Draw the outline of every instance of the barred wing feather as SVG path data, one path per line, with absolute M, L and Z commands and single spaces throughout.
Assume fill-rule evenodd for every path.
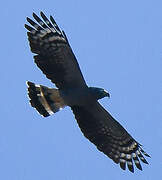
M 34 56 L 35 62 L 37 65 L 43 72 L 59 89 L 70 88 L 81 87 L 86 86 L 86 84 L 76 59 L 74 53 L 73 53 L 66 36 L 64 32 L 60 30 L 52 16 L 50 16 L 51 23 L 45 15 L 41 12 L 40 14 L 43 20 L 41 20 L 34 12 L 33 15 L 34 19 L 38 22 L 37 23 L 27 17 L 27 21 L 32 25 L 30 26 L 26 24 L 25 23 L 25 28 L 30 32 L 27 32 L 29 42 L 30 42 L 31 51 L 37 55 Z
M 142 170 L 140 160 L 144 163 L 149 164 L 146 160 L 143 155 L 150 157 L 147 153 L 143 151 L 140 144 L 135 140 L 134 139 L 104 108 L 97 102 L 96 103 L 83 107 L 75 106 L 71 107 L 72 110 L 75 115 L 75 119 L 76 118 L 80 128 L 83 133 L 90 141 L 96 145 L 98 149 L 108 156 L 110 158 L 116 163 L 120 163 L 120 167 L 124 170 L 126 169 L 126 163 L 128 167 L 128 169 L 132 172 L 134 172 L 133 160 L 138 169 Z

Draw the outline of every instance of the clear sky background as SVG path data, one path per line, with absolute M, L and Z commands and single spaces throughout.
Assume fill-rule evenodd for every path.
M 0 13 L 1 21 L 1 28 L 0 79 L 1 83 L 0 104 L 0 179 L 5 180 L 106 180 L 117 180 L 121 179 L 128 180 L 150 180 L 162 178 L 162 63 L 162 0 L 138 0 L 134 1 L 126 0 L 105 0 L 101 1 L 87 0 L 44 0 L 12 1 L 6 0 L 1 3 L 1 9 Z M 88 141 L 82 134 L 69 107 L 48 118 L 42 118 L 29 104 L 27 96 L 27 90 L 25 82 L 28 80 L 48 86 L 53 87 L 53 85 L 42 73 L 35 65 L 30 51 L 24 26 L 27 16 L 32 17 L 32 12 L 38 13 L 42 10 L 47 16 L 53 15 L 59 25 L 66 33 L 87 82 L 91 86 L 95 86 L 102 87 L 109 91 L 111 95 L 110 99 L 105 98 L 99 102 L 123 125 L 134 138 L 142 144 L 145 151 L 152 156 L 148 159 L 149 165 L 142 164 L 143 171 L 136 170 L 134 174 L 120 169 L 113 161 L 97 150 L 95 146 Z

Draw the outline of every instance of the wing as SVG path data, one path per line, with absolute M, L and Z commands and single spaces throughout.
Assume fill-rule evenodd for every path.
M 143 151 L 140 144 L 129 135 L 127 131 L 105 110 L 97 101 L 96 103 L 87 105 L 88 106 L 82 107 L 75 106 L 71 107 L 71 108 L 76 118 L 80 128 L 84 135 L 86 137 L 93 143 L 97 146 L 98 149 L 104 153 L 116 163 L 120 163 L 120 167 L 124 170 L 126 169 L 126 163 L 128 167 L 128 169 L 132 172 L 134 172 L 133 161 L 138 169 L 142 170 L 142 168 L 139 159 L 143 162 L 147 164 L 148 164 L 146 160 L 142 154 L 143 154 L 149 157 L 147 153 Z
M 86 86 L 86 84 L 78 64 L 76 59 L 69 44 L 66 36 L 64 32 L 60 30 L 58 26 L 52 16 L 50 16 L 51 23 L 45 15 L 41 12 L 40 14 L 43 20 L 41 20 L 34 12 L 33 15 L 34 19 L 39 23 L 36 23 L 28 17 L 27 20 L 31 25 L 32 26 L 29 26 L 25 24 L 25 28 L 30 32 L 27 32 L 28 38 L 30 45 L 31 51 L 37 55 L 34 56 L 35 62 L 37 65 L 43 72 L 52 82 L 56 84 L 57 87 L 61 89 L 65 88 L 69 88 L 80 87 Z

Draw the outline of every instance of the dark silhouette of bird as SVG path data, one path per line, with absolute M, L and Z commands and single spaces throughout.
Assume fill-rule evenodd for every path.
M 54 88 L 49 88 L 45 86 L 35 84 L 31 82 L 27 82 L 28 86 L 28 93 L 30 100 L 31 106 L 35 108 L 42 116 L 47 117 L 57 112 L 67 106 L 71 107 L 80 128 L 85 137 L 89 139 L 92 143 L 96 145 L 98 149 L 112 159 L 115 163 L 119 163 L 121 168 L 125 171 L 126 165 L 131 172 L 134 172 L 134 163 L 138 169 L 142 170 L 140 160 L 144 163 L 149 164 L 144 157 L 144 155 L 150 157 L 141 147 L 141 146 L 101 105 L 98 101 L 99 99 L 110 96 L 108 92 L 101 88 L 93 87 L 88 87 L 85 81 L 76 58 L 71 48 L 64 31 L 62 32 L 51 15 L 49 20 L 42 11 L 40 14 L 41 18 L 40 18 L 33 12 L 34 21 L 27 17 L 27 20 L 31 26 L 25 24 L 25 28 L 29 31 L 27 33 L 31 51 L 35 54 L 34 59 L 36 64 L 46 76 L 49 79 L 55 84 L 58 89 Z

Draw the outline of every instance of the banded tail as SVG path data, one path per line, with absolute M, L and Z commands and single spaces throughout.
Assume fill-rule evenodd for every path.
M 30 103 L 32 107 L 36 108 L 36 109 L 42 116 L 46 117 L 52 115 L 52 114 L 57 112 L 66 106 L 66 105 L 61 97 L 60 98 L 59 90 L 54 88 L 49 88 L 45 86 L 39 85 L 37 85 L 31 82 L 27 81 L 28 89 L 28 95 L 30 99 Z

